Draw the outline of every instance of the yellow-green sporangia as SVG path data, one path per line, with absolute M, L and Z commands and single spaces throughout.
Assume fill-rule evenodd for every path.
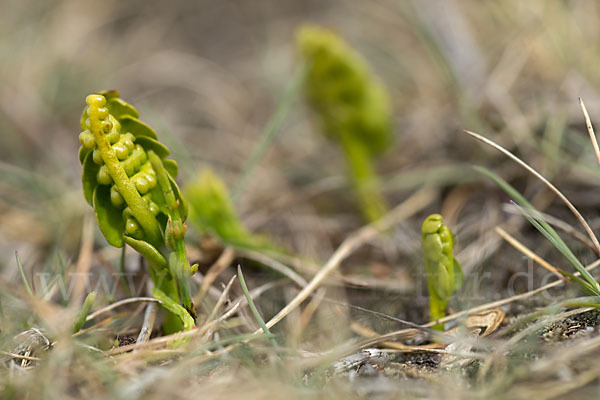
M 319 27 L 307 26 L 298 30 L 297 39 L 300 52 L 307 65 L 306 91 L 307 99 L 329 137 L 338 142 L 343 149 L 350 169 L 352 180 L 364 217 L 371 222 L 382 216 L 387 210 L 386 202 L 381 193 L 377 176 L 373 162 L 375 157 L 383 152 L 390 142 L 392 129 L 390 101 L 384 86 L 370 70 L 364 59 L 344 42 L 339 36 L 328 30 Z
M 84 195 L 89 204 L 93 206 L 100 229 L 109 243 L 117 248 L 128 244 L 146 258 L 156 288 L 182 306 L 195 318 L 194 308 L 190 295 L 189 278 L 195 271 L 195 267 L 191 267 L 186 255 L 184 240 L 186 228 L 187 207 L 175 180 L 178 170 L 176 162 L 166 158 L 170 151 L 158 141 L 156 132 L 140 120 L 138 110 L 121 99 L 115 90 L 89 95 L 86 99 L 87 104 L 81 118 L 81 125 L 79 158 L 83 166 L 82 180 Z M 163 327 L 166 332 L 174 332 L 184 328 L 189 329 L 189 323 L 173 313 L 167 313 Z
M 441 214 L 432 214 L 425 219 L 422 226 L 422 245 L 430 302 L 430 317 L 431 321 L 436 321 L 444 317 L 448 303 L 454 292 L 461 288 L 463 283 L 463 276 L 462 269 L 460 265 L 453 255 L 454 235 L 444 223 Z M 441 323 L 436 325 L 432 328 L 443 331 L 445 325 Z

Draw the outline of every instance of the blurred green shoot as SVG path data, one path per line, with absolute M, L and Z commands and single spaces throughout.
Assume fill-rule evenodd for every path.
M 368 221 L 378 220 L 387 210 L 387 204 L 381 192 L 379 180 L 373 163 L 375 158 L 386 149 L 391 139 L 392 122 L 390 101 L 386 89 L 369 68 L 365 60 L 337 35 L 330 31 L 319 27 L 305 26 L 297 31 L 297 41 L 299 50 L 308 68 L 305 90 L 308 101 L 321 123 L 326 134 L 342 147 L 350 170 L 350 176 L 364 216 Z
M 235 210 L 225 184 L 209 169 L 205 169 L 198 174 L 196 179 L 189 182 L 184 188 L 185 194 L 190 206 L 190 221 L 195 229 L 201 234 L 209 233 L 215 236 L 224 243 L 232 246 L 251 249 L 263 249 L 272 247 L 266 239 L 255 235 L 248 231 Z
M 460 265 L 453 255 L 454 235 L 444 223 L 441 214 L 432 214 L 425 219 L 422 226 L 422 244 L 430 301 L 430 321 L 436 321 L 444 317 L 448 303 L 454 292 L 461 288 L 463 283 L 463 276 L 462 269 Z M 432 328 L 440 331 L 444 331 L 444 324 L 440 323 L 433 326 Z
M 86 297 L 74 325 L 73 332 L 74 334 L 80 331 L 86 321 L 86 319 L 95 301 L 96 297 L 96 292 L 92 290 Z

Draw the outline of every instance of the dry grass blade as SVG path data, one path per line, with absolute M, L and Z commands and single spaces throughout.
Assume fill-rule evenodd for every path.
M 0 349 L 0 353 L 15 359 L 18 359 L 30 361 L 39 361 L 42 359 L 41 358 L 30 356 L 16 354 L 9 352 L 1 350 Z
M 147 306 L 145 311 L 143 324 L 139 334 L 137 338 L 136 343 L 137 344 L 143 343 L 148 341 L 152 333 L 153 328 L 156 318 L 158 307 L 156 303 L 151 302 Z
M 564 202 L 579 221 L 592 241 L 597 251 L 600 252 L 600 243 L 589 225 L 574 205 L 551 183 L 533 168 L 505 148 L 490 140 L 476 133 L 467 130 L 463 131 L 478 140 L 496 149 L 504 154 L 523 167 L 541 181 Z
M 317 291 L 315 295 L 302 312 L 299 319 L 298 336 L 300 336 L 304 330 L 308 325 L 310 321 L 318 309 L 325 296 L 326 291 L 322 288 Z
M 160 301 L 154 298 L 148 297 L 135 297 L 131 298 L 128 298 L 111 304 L 88 315 L 86 321 L 92 320 L 98 316 L 121 306 L 138 302 L 151 302 L 160 303 Z
M 427 206 L 435 197 L 436 191 L 432 189 L 421 189 L 391 211 L 379 220 L 360 229 L 347 237 L 329 259 L 325 265 L 303 289 L 276 315 L 265 325 L 270 328 L 275 325 L 307 299 L 329 274 L 334 271 L 347 256 L 358 247 L 367 242 L 376 236 L 382 231 L 390 227 Z M 261 330 L 254 332 L 258 334 Z
M 190 337 L 201 336 L 209 330 L 233 315 L 238 312 L 242 301 L 239 301 L 220 317 L 205 325 L 201 328 L 195 329 L 192 330 L 159 337 L 137 345 L 137 343 L 114 348 L 108 351 L 107 354 L 114 355 L 128 352 L 132 350 L 144 348 L 150 348 L 156 346 L 163 346 L 175 340 Z
M 199 304 L 204 298 L 209 289 L 212 284 L 221 273 L 230 265 L 233 260 L 235 256 L 235 252 L 232 247 L 227 247 L 222 253 L 214 264 L 210 268 L 205 275 L 200 287 L 198 294 L 195 296 L 194 301 L 195 304 Z
M 82 236 L 79 257 L 76 266 L 76 276 L 84 276 L 89 270 L 91 266 L 93 253 L 94 230 L 95 218 L 89 213 L 85 215 L 82 231 Z M 76 279 L 72 295 L 69 303 L 78 307 L 84 295 L 85 288 L 83 279 Z
M 406 352 L 423 351 L 427 349 L 442 349 L 446 346 L 441 343 L 432 343 L 419 346 L 412 346 L 397 342 L 385 341 L 380 344 L 391 349 L 397 350 L 401 352 Z M 378 332 L 366 327 L 355 321 L 350 324 L 352 331 L 366 338 L 376 338 L 380 336 Z M 413 339 L 423 334 L 418 329 L 406 330 L 411 333 Z
M 580 105 L 583 112 L 586 124 L 587 129 L 593 146 L 595 155 L 598 163 L 600 166 L 600 150 L 590 118 L 584 103 L 580 97 L 579 99 Z
M 495 226 L 495 231 L 505 240 L 523 254 L 532 259 L 545 269 L 551 272 L 559 278 L 564 280 L 564 276 L 553 266 L 541 257 L 536 254 L 499 226 Z
M 587 236 L 586 236 L 581 232 L 576 229 L 571 225 L 549 214 L 542 212 L 538 210 L 539 215 L 549 224 L 561 230 L 572 237 L 580 242 L 591 250 L 595 253 L 600 257 L 600 253 L 597 253 L 597 250 Z M 507 204 L 503 207 L 503 211 L 511 214 L 518 215 L 522 215 L 515 207 L 509 204 Z
M 208 323 L 212 321 L 220 310 L 225 301 L 226 300 L 231 288 L 233 283 L 237 277 L 236 275 L 233 275 L 226 286 L 218 300 L 213 309 L 206 319 L 207 324 Z
M 301 287 L 307 286 L 307 281 L 301 276 L 292 269 L 281 262 L 265 254 L 252 250 L 242 250 L 239 252 L 241 256 L 246 256 L 265 265 L 287 277 Z

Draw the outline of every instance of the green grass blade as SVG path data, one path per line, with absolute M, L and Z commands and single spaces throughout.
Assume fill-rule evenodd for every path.
M 86 319 L 95 301 L 96 297 L 96 292 L 92 290 L 86 297 L 76 320 L 73 331 L 74 334 L 80 331 L 86 321 Z
M 22 280 L 26 290 L 30 296 L 34 296 L 33 292 L 29 284 L 24 271 L 19 255 L 17 251 L 15 251 L 15 256 L 17 264 L 20 274 Z
M 542 235 L 553 244 L 553 245 L 573 266 L 583 277 L 590 286 L 594 294 L 600 295 L 600 286 L 566 245 L 561 239 L 557 237 L 556 232 L 554 232 L 554 235 L 545 228 L 530 212 L 530 211 L 518 206 L 513 202 L 515 206 Z
M 264 333 L 268 335 L 272 335 L 269 329 L 266 325 L 254 303 L 250 294 L 243 275 L 240 264 L 238 267 L 238 278 L 240 282 L 243 292 L 247 300 L 249 306 L 256 320 L 261 327 Z M 270 337 L 271 342 L 275 347 L 277 344 L 273 337 Z
M 493 172 L 485 168 L 476 166 L 475 170 L 488 177 L 501 187 L 504 191 L 516 201 L 522 207 L 516 206 L 519 210 L 529 221 L 546 239 L 550 241 L 553 245 L 582 276 L 589 286 L 585 288 L 590 290 L 595 294 L 600 295 L 600 286 L 598 283 L 585 268 L 553 228 L 546 222 L 541 214 L 515 189 L 507 182 Z

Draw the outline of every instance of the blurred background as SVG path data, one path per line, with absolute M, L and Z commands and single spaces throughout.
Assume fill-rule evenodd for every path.
M 316 0 L 126 1 L 107 0 L 100 2 L 72 0 L 24 1 L 4 0 L 0 20 L 0 270 L 3 282 L 19 282 L 13 251 L 19 250 L 27 271 L 66 268 L 77 256 L 84 215 L 92 213 L 81 192 L 78 150 L 79 119 L 87 94 L 114 88 L 140 111 L 141 119 L 152 126 L 180 164 L 180 184 L 194 177 L 199 169 L 210 165 L 231 189 L 243 173 L 245 165 L 300 69 L 294 34 L 301 24 L 313 23 L 335 30 L 363 55 L 391 93 L 394 118 L 394 141 L 378 164 L 388 201 L 394 206 L 423 185 L 439 188 L 437 200 L 417 217 L 402 224 L 389 236 L 357 256 L 364 275 L 393 278 L 402 288 L 411 287 L 411 271 L 420 264 L 420 222 L 427 213 L 442 211 L 458 236 L 465 273 L 489 265 L 502 267 L 499 278 L 524 266 L 521 256 L 512 250 L 493 258 L 502 244 L 491 228 L 509 217 L 501 211 L 506 197 L 491 183 L 471 170 L 472 163 L 492 168 L 530 197 L 540 195 L 546 211 L 568 216 L 542 187 L 501 155 L 463 134 L 462 129 L 474 130 L 512 150 L 558 184 L 597 229 L 598 191 L 598 172 L 577 99 L 583 97 L 593 120 L 600 117 L 600 3 L 575 1 L 490 1 Z M 295 96 L 280 128 L 235 204 L 250 229 L 265 233 L 294 253 L 319 261 L 325 260 L 351 231 L 365 224 L 348 193 L 344 160 L 337 146 L 321 135 L 301 95 Z M 522 239 L 543 254 L 551 248 L 533 232 Z M 97 230 L 97 247 L 107 246 Z M 580 251 L 583 260 L 591 259 L 591 252 Z

